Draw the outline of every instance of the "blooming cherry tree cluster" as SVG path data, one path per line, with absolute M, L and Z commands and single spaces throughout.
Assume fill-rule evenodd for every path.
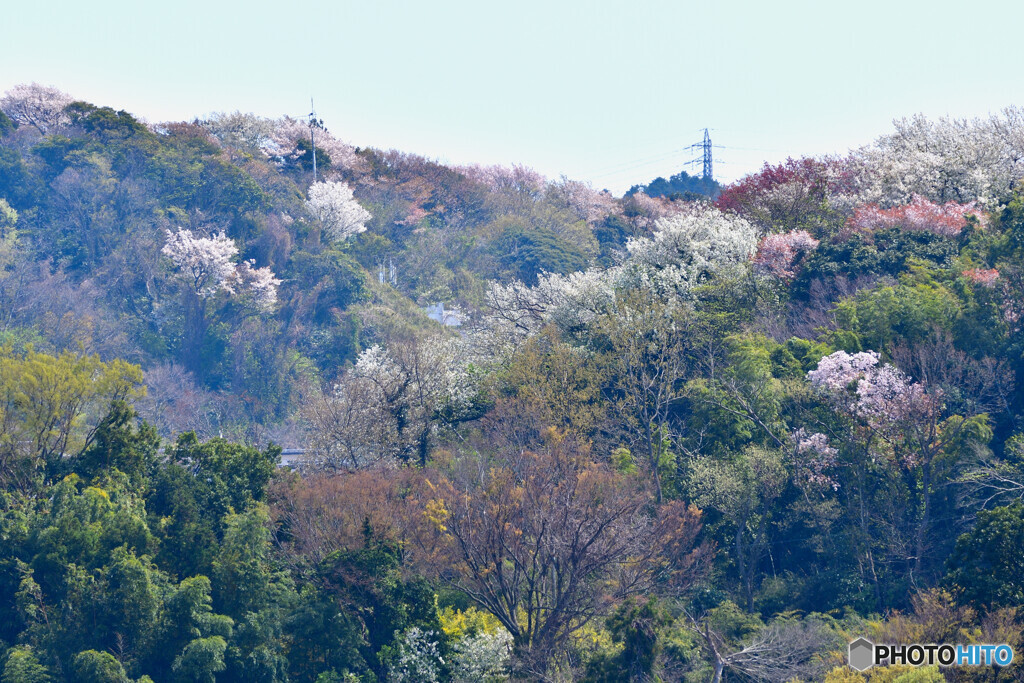
M 527 166 L 516 164 L 510 167 L 497 165 L 487 166 L 477 165 L 465 166 L 458 169 L 468 177 L 487 186 L 494 191 L 512 195 L 523 195 L 539 199 L 547 186 L 547 179 L 542 174 Z
M 652 230 L 657 220 L 671 216 L 674 211 L 671 201 L 664 197 L 651 197 L 640 190 L 622 201 L 624 214 L 635 230 L 640 231 Z
M 881 208 L 876 204 L 869 204 L 858 208 L 849 222 L 852 227 L 864 230 L 870 230 L 897 227 L 912 231 L 926 231 L 945 237 L 955 237 L 966 227 L 968 215 L 980 215 L 980 210 L 976 202 L 962 204 L 952 201 L 941 204 L 931 201 L 920 195 L 915 195 L 910 203 L 886 209 Z
M 743 218 L 726 214 L 711 206 L 697 205 L 689 210 L 657 221 L 653 237 L 631 238 L 627 244 L 629 259 L 625 266 L 642 284 L 669 295 L 676 295 L 702 283 L 718 272 L 748 261 L 755 254 L 758 242 L 756 228 Z
M 438 335 L 423 339 L 395 342 L 388 349 L 376 344 L 362 352 L 353 367 L 341 377 L 330 393 L 309 402 L 304 408 L 305 416 L 314 426 L 311 463 L 318 468 L 335 470 L 360 468 L 373 463 L 426 461 L 431 436 L 444 425 L 437 416 L 457 422 L 467 414 L 479 389 L 480 377 L 474 366 L 477 357 L 466 340 Z
M 611 214 L 621 214 L 621 208 L 618 203 L 608 190 L 597 191 L 588 183 L 571 180 L 563 176 L 560 181 L 551 185 L 549 192 L 569 207 L 580 219 L 592 224 L 597 222 Z
M 237 111 L 233 113 L 216 113 L 209 118 L 201 122 L 202 127 L 209 131 L 211 135 L 226 144 L 238 147 L 243 147 L 253 150 L 265 150 L 268 146 L 275 131 L 275 122 L 269 119 L 258 116 L 254 114 Z
M 546 273 L 539 276 L 537 285 L 531 287 L 517 280 L 507 284 L 493 282 L 486 296 L 488 312 L 485 322 L 506 341 L 536 333 L 545 323 L 554 322 L 564 329 L 578 329 L 590 323 L 615 300 L 615 279 L 619 269 L 600 270 L 591 269 L 566 275 Z
M 57 127 L 71 121 L 65 111 L 66 107 L 74 101 L 73 97 L 55 88 L 33 83 L 17 85 L 7 92 L 0 101 L 0 110 L 18 124 L 32 126 L 45 135 Z
M 829 487 L 837 491 L 840 485 L 828 472 L 836 467 L 838 462 L 838 449 L 830 446 L 827 437 L 820 433 L 808 433 L 802 428 L 793 433 L 791 439 L 794 445 L 798 471 L 809 484 Z
M 294 160 L 303 153 L 299 146 L 300 141 L 308 141 L 310 137 L 309 123 L 287 116 L 269 121 L 270 129 L 267 138 L 262 144 L 263 151 L 272 159 L 277 160 L 281 163 Z M 316 148 L 326 153 L 331 161 L 331 169 L 356 168 L 360 161 L 353 146 L 338 139 L 325 129 L 318 128 L 314 134 Z
M 514 347 L 516 341 L 535 333 L 545 324 L 553 322 L 565 331 L 579 331 L 612 308 L 619 291 L 642 290 L 667 299 L 670 307 L 680 303 L 691 288 L 730 268 L 737 268 L 751 259 L 757 246 L 756 230 L 745 220 L 705 205 L 657 222 L 652 238 L 631 239 L 627 245 L 629 255 L 622 264 L 606 269 L 594 268 L 565 275 L 546 273 L 538 277 L 538 284 L 531 287 L 517 280 L 508 284 L 492 283 L 487 295 L 488 312 L 484 318 L 484 326 L 475 337 L 482 345 L 496 352 Z
M 893 365 L 880 362 L 879 353 L 872 351 L 850 354 L 844 351 L 837 351 L 821 359 L 817 368 L 807 373 L 812 386 L 850 413 L 865 420 L 874 429 L 886 429 L 905 419 L 931 412 L 940 396 L 929 396 L 921 385 L 910 381 L 908 377 Z
M 1011 107 L 986 119 L 970 120 L 943 118 L 933 121 L 920 115 L 895 121 L 895 132 L 880 138 L 872 145 L 856 152 L 853 156 L 860 166 L 859 181 L 863 198 L 867 201 L 885 206 L 909 203 L 916 194 L 937 202 L 977 202 L 988 207 L 1024 177 L 1024 108 Z
M 235 272 L 234 260 L 239 250 L 233 241 L 221 232 L 208 237 L 199 237 L 194 235 L 191 230 L 180 228 L 175 232 L 167 231 L 167 240 L 162 250 L 163 254 L 171 260 L 195 293 L 202 299 L 212 297 L 220 291 L 232 292 L 232 285 Z
M 352 191 L 346 183 L 329 181 L 312 184 L 309 189 L 306 207 L 310 212 L 323 226 L 325 236 L 329 242 L 341 242 L 366 230 L 365 222 L 372 217 L 354 198 Z
M 814 249 L 819 245 L 819 241 L 815 239 L 805 230 L 797 230 L 784 233 L 767 234 L 761 241 L 753 261 L 755 268 L 762 272 L 772 275 L 781 279 L 790 279 L 796 276 L 795 263 L 799 255 Z
M 239 251 L 233 240 L 219 232 L 209 237 L 200 237 L 193 234 L 191 230 L 179 228 L 177 232 L 167 231 L 167 240 L 161 252 L 174 263 L 179 273 L 199 299 L 206 300 L 222 291 L 231 294 L 236 294 L 249 298 L 257 309 L 268 312 L 277 302 L 277 289 L 281 282 L 268 267 L 255 268 L 252 260 L 237 265 L 233 262 Z
M 481 681 L 498 681 L 505 680 L 504 672 L 511 658 L 513 639 L 510 633 L 500 626 L 495 632 L 482 631 L 472 636 L 466 635 L 453 645 L 451 663 L 453 683 L 477 683 Z
M 834 220 L 834 216 L 843 213 L 858 202 L 852 181 L 853 177 L 846 160 L 832 158 L 820 159 L 809 158 L 791 159 L 775 166 L 767 164 L 758 172 L 747 176 L 725 188 L 715 203 L 721 209 L 741 215 L 761 228 L 778 230 L 783 227 L 802 226 L 823 227 Z
M 412 627 L 401 633 L 396 632 L 396 656 L 394 661 L 389 664 L 388 680 L 397 683 L 435 683 L 441 680 L 441 669 L 444 662 L 437 644 L 437 634 L 431 630 L 424 631 L 417 627 Z
M 239 264 L 234 273 L 233 278 L 234 282 L 232 289 L 244 297 L 258 310 L 266 312 L 272 310 L 277 302 L 277 294 L 278 288 L 282 281 L 276 277 L 269 267 L 256 268 L 253 260 L 247 260 Z

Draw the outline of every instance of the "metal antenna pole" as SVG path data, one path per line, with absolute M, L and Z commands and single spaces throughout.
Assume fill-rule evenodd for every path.
M 312 96 L 311 98 L 311 112 L 309 115 L 309 122 L 311 141 L 312 167 L 313 169 L 313 178 L 314 184 L 317 180 L 317 172 L 315 148 L 314 129 L 317 125 L 316 115 Z

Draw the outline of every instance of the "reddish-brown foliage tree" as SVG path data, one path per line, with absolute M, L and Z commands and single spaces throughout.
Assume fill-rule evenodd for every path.
M 809 230 L 812 235 L 819 237 L 842 225 L 846 202 L 844 197 L 852 192 L 852 177 L 841 160 L 837 159 L 789 158 L 786 162 L 775 166 L 766 164 L 760 172 L 745 177 L 722 190 L 716 203 L 721 210 L 738 213 L 751 222 L 765 229 L 784 230 L 798 228 Z

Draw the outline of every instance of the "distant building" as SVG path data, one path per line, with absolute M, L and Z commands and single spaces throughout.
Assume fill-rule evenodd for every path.
M 282 451 L 278 467 L 289 467 L 296 469 L 300 466 L 304 458 L 306 452 L 304 448 L 284 448 Z
M 429 318 L 449 327 L 459 327 L 462 323 L 462 313 L 456 309 L 445 310 L 443 303 L 438 303 L 426 307 L 425 310 Z

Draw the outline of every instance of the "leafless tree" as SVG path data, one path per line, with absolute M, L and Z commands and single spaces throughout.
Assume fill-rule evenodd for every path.
M 626 477 L 591 461 L 584 447 L 549 430 L 545 444 L 535 450 L 504 449 L 489 457 L 466 452 L 457 460 L 451 475 L 437 482 L 423 503 L 423 514 L 432 527 L 429 535 L 418 538 L 416 554 L 430 572 L 467 594 L 477 605 L 493 614 L 513 636 L 516 659 L 521 672 L 545 681 L 550 665 L 564 656 L 567 638 L 620 599 L 648 588 L 655 576 L 670 576 L 679 586 L 707 554 L 704 547 L 691 557 L 700 513 L 686 506 L 660 518 L 651 512 L 649 495 L 636 477 Z M 663 549 L 677 557 L 665 557 Z
M 799 620 L 785 619 L 776 621 L 766 627 L 741 649 L 730 653 L 723 636 L 711 629 L 706 620 L 702 623 L 690 617 L 690 629 L 700 637 L 712 661 L 714 669 L 712 683 L 720 683 L 726 669 L 755 680 L 781 683 L 795 679 L 816 679 L 822 672 L 823 664 L 818 655 L 835 644 L 837 639 L 836 634 L 822 622 L 811 619 Z

